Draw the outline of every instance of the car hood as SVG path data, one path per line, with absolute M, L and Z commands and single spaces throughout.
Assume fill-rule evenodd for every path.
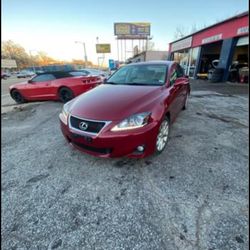
M 8 88 L 11 88 L 9 89 L 16 88 L 20 87 L 26 84 L 28 84 L 27 80 L 26 82 L 24 82 L 16 83 L 12 85 Z
M 72 115 L 77 116 L 83 118 L 96 120 L 117 121 L 125 118 L 133 114 L 150 111 L 150 106 L 154 100 L 158 100 L 162 92 L 162 86 L 139 86 L 117 85 L 103 84 L 77 97 L 70 105 L 69 110 Z

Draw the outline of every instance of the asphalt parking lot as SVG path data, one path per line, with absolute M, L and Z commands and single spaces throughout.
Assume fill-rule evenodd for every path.
M 213 85 L 201 81 L 192 83 L 192 92 L 187 110 L 181 113 L 172 127 L 168 146 L 162 154 L 141 160 L 129 159 L 106 159 L 96 158 L 79 152 L 68 145 L 60 132 L 58 116 L 63 104 L 57 102 L 48 102 L 2 107 L 2 238 L 2 249 L 119 249 L 188 250 L 247 249 L 249 241 L 248 236 L 248 119 L 248 86 L 223 84 Z

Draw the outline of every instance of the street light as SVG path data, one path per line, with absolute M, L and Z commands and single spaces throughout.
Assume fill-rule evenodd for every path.
M 85 42 L 77 41 L 74 42 L 77 43 L 78 43 L 83 45 L 84 51 L 85 67 L 87 64 L 87 56 L 86 51 Z

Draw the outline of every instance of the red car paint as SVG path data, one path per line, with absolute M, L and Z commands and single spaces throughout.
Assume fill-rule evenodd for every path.
M 117 157 L 126 156 L 140 158 L 146 157 L 155 151 L 156 138 L 158 133 L 161 122 L 167 114 L 170 118 L 170 122 L 173 122 L 184 105 L 186 97 L 190 92 L 190 87 L 188 78 L 184 76 L 175 79 L 174 85 L 170 86 L 170 79 L 176 71 L 177 64 L 169 61 L 162 61 L 158 62 L 139 63 L 141 64 L 165 64 L 167 67 L 167 76 L 165 82 L 162 86 L 141 86 L 119 85 L 103 84 L 72 100 L 69 104 L 69 115 L 82 119 L 97 121 L 108 121 L 107 125 L 97 134 L 92 135 L 80 130 L 69 126 L 69 116 L 68 118 L 67 125 L 60 119 L 61 129 L 64 136 L 73 146 L 82 151 L 100 157 Z M 147 125 L 140 128 L 135 128 L 130 130 L 118 131 L 111 131 L 112 128 L 130 115 L 151 111 L 150 119 Z M 139 154 L 135 149 L 140 145 L 145 145 L 145 151 Z M 108 149 L 106 152 L 97 152 L 103 149 Z
M 14 89 L 19 91 L 26 101 L 45 100 L 59 100 L 58 92 L 59 93 L 59 88 L 66 87 L 73 92 L 74 97 L 79 95 L 95 87 L 101 83 L 100 78 L 92 76 L 73 76 L 71 77 L 61 78 L 49 81 L 36 82 L 34 83 L 28 81 L 11 85 L 9 88 L 10 93 Z

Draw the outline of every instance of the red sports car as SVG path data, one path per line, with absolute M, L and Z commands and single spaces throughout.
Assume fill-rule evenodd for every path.
M 85 76 L 82 72 L 76 71 L 69 72 L 50 72 L 39 74 L 34 77 L 30 80 L 22 83 L 18 83 L 10 86 L 9 90 L 12 98 L 18 103 L 22 103 L 26 101 L 45 100 L 59 100 L 63 102 L 67 102 L 76 96 L 81 94 L 93 88 L 102 82 L 100 77 L 94 76 Z
M 188 97 L 190 93 L 190 87 L 188 77 L 184 75 L 183 70 L 178 63 L 170 61 L 155 61 L 153 62 L 147 62 L 130 64 L 121 68 L 116 72 L 103 84 L 79 96 L 73 100 L 65 104 L 62 111 L 59 116 L 62 132 L 68 142 L 78 149 L 93 155 L 103 157 L 118 157 L 125 156 L 141 158 L 149 155 L 154 152 L 161 153 L 164 149 L 168 141 L 170 124 L 174 121 L 177 115 L 181 110 L 186 108 Z

